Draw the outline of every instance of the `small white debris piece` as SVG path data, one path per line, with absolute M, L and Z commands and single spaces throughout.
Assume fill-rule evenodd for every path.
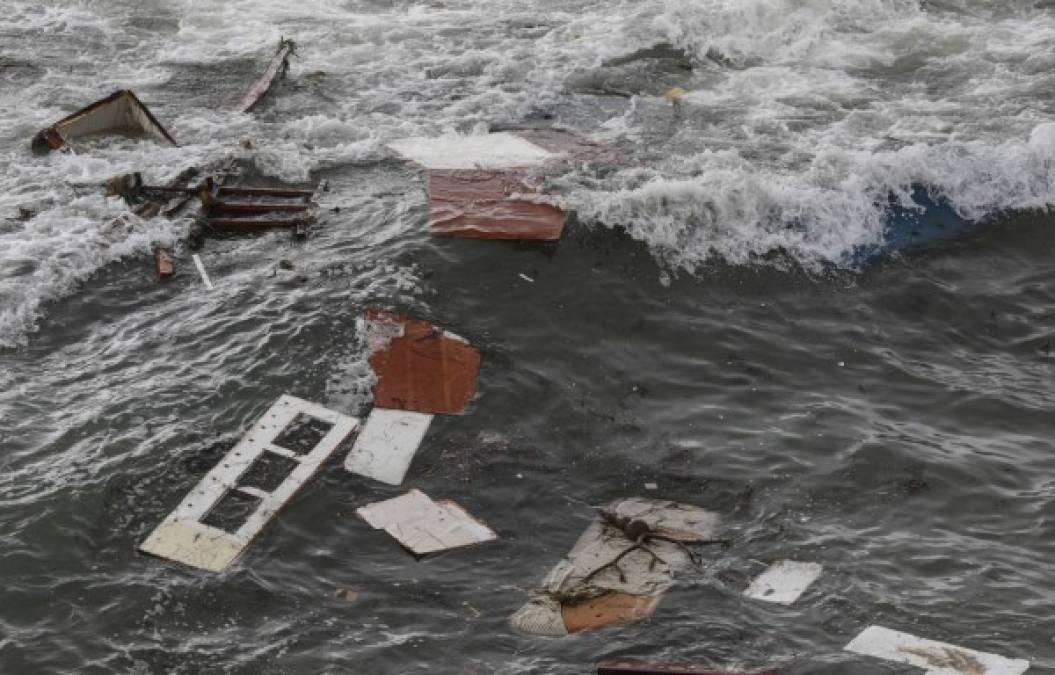
M 924 668 L 929 675 L 1020 675 L 1029 669 L 1030 662 L 1020 659 L 1010 659 L 993 654 L 966 649 L 944 643 L 920 638 L 904 633 L 878 626 L 871 626 L 862 632 L 843 649 L 848 651 Z
M 532 143 L 513 133 L 503 132 L 499 133 L 476 135 L 451 135 L 402 139 L 389 144 L 390 148 L 406 158 L 416 162 L 428 169 L 442 170 L 459 169 L 485 169 L 518 168 L 539 165 L 561 156 Z
M 288 395 L 282 395 L 226 456 L 207 474 L 179 505 L 149 536 L 139 548 L 143 552 L 214 572 L 222 571 L 235 560 L 290 498 L 312 477 L 348 434 L 357 428 L 358 420 Z M 260 501 L 239 528 L 231 532 L 201 522 L 213 508 L 233 491 Z M 254 486 L 241 486 L 239 482 L 255 461 L 269 453 L 291 460 L 295 464 L 284 480 L 269 493 Z M 309 452 L 302 453 L 276 445 L 272 442 L 301 414 L 331 425 L 329 429 Z
M 745 597 L 781 604 L 793 604 L 821 574 L 823 567 L 817 563 L 783 560 L 775 563 L 757 578 L 753 582 L 744 593 Z
M 344 463 L 346 470 L 391 485 L 400 485 L 433 419 L 433 415 L 407 411 L 373 408 Z
M 487 526 L 474 518 L 453 501 L 436 502 L 420 491 L 415 489 L 399 497 L 367 505 L 357 510 L 358 515 L 376 529 L 383 529 L 414 554 L 421 555 L 486 542 L 497 538 L 496 534 Z
M 657 490 L 658 488 L 658 483 L 654 482 L 647 482 L 645 483 L 644 484 L 644 488 L 651 491 L 653 490 Z
M 535 280 L 527 275 L 519 272 L 518 276 L 525 281 L 530 283 L 534 283 Z
M 195 254 L 192 257 L 194 263 L 202 279 L 203 283 L 207 290 L 213 290 L 213 285 L 210 280 L 202 261 L 199 256 L 199 255 Z

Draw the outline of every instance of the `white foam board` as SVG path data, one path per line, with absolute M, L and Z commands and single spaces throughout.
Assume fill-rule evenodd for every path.
M 790 604 L 795 602 L 821 574 L 823 567 L 818 563 L 783 560 L 775 563 L 752 582 L 744 594 L 748 598 L 781 604 Z
M 930 675 L 1020 675 L 1029 669 L 1030 662 L 1020 659 L 1011 659 L 990 653 L 980 652 L 940 642 L 925 639 L 879 626 L 870 626 L 846 646 L 844 650 L 923 668 Z
M 357 428 L 358 420 L 292 396 L 283 395 L 264 414 L 225 457 L 213 467 L 167 518 L 153 531 L 140 547 L 143 552 L 213 572 L 222 571 L 234 561 L 292 496 L 312 477 L 345 437 Z M 239 528 L 232 532 L 200 522 L 228 493 L 235 490 L 260 501 Z M 239 481 L 257 459 L 266 453 L 271 453 L 293 460 L 295 465 L 285 479 L 270 493 L 252 486 L 240 486 Z M 301 413 L 333 425 L 309 452 L 303 453 L 275 445 L 273 441 Z
M 373 408 L 344 463 L 346 470 L 391 485 L 400 485 L 433 419 L 433 415 L 408 411 Z
M 417 556 L 484 542 L 496 539 L 497 535 L 487 526 L 474 518 L 458 505 L 450 501 L 435 502 L 419 490 L 413 490 L 399 497 L 367 505 L 357 510 L 358 514 L 375 529 L 383 529 Z
M 420 164 L 428 169 L 498 169 L 536 166 L 561 156 L 546 150 L 513 133 L 503 132 L 481 135 L 459 135 L 455 134 L 436 137 L 421 137 L 398 140 L 389 143 L 389 147 L 404 157 Z

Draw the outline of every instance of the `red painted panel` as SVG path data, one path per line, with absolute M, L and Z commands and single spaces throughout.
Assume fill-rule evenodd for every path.
M 565 212 L 554 204 L 531 200 L 530 195 L 541 195 L 539 181 L 533 181 L 526 172 L 515 170 L 433 170 L 428 172 L 431 213 L 431 231 L 436 235 L 466 238 L 536 241 L 555 241 L 561 238 L 565 220 Z M 522 194 L 526 198 L 518 198 L 513 196 Z

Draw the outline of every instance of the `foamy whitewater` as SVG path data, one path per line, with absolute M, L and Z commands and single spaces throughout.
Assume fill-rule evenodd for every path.
M 453 2 L 432 4 L 281 2 L 174 3 L 131 17 L 110 3 L 44 4 L 15 1 L 6 4 L 0 34 L 10 36 L 0 54 L 0 162 L 0 214 L 12 218 L 21 206 L 37 213 L 26 223 L 5 222 L 0 233 L 0 345 L 24 344 L 51 300 L 67 295 L 107 263 L 147 251 L 152 240 L 177 236 L 182 226 L 158 221 L 124 234 L 105 231 L 120 206 L 75 187 L 135 168 L 158 180 L 180 167 L 224 156 L 243 138 L 253 138 L 259 168 L 286 179 L 303 179 L 320 168 L 382 157 L 384 142 L 413 135 L 467 132 L 485 125 L 517 123 L 541 111 L 568 106 L 578 80 L 608 61 L 663 42 L 685 51 L 696 68 L 669 84 L 688 90 L 676 109 L 652 91 L 625 91 L 626 105 L 572 122 L 583 134 L 625 148 L 627 165 L 610 176 L 568 175 L 556 179 L 582 222 L 625 229 L 669 265 L 695 271 L 715 257 L 745 265 L 779 249 L 804 264 L 852 265 L 854 250 L 881 243 L 888 196 L 909 202 L 912 184 L 927 185 L 970 220 L 1010 209 L 1044 208 L 1055 199 L 1053 100 L 1055 17 L 1042 3 L 778 0 L 540 3 Z M 142 143 L 74 156 L 31 157 L 26 145 L 31 133 L 76 107 L 122 86 L 140 91 L 184 146 L 175 150 Z M 218 103 L 167 93 L 165 83 L 184 66 L 199 67 L 205 90 L 224 74 L 208 64 L 240 59 L 260 62 L 282 35 L 293 36 L 301 46 L 293 69 L 299 91 L 274 103 L 277 114 L 263 120 L 224 113 Z

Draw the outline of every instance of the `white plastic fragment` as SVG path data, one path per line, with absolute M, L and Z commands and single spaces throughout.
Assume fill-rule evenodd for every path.
M 376 529 L 383 529 L 417 556 L 484 542 L 496 539 L 497 535 L 487 526 L 474 518 L 453 501 L 436 502 L 420 491 L 415 489 L 399 497 L 367 505 L 357 510 L 358 515 Z
M 647 490 L 653 491 L 658 489 L 658 483 L 654 482 L 646 482 L 643 487 Z
M 530 283 L 534 283 L 535 280 L 527 275 L 519 272 L 518 276 L 525 281 Z
M 139 548 L 143 552 L 213 572 L 222 571 L 244 551 L 253 539 L 296 492 L 311 478 L 347 435 L 357 428 L 358 420 L 288 395 L 282 395 L 235 446 L 198 484 L 179 505 L 150 535 Z M 274 444 L 274 440 L 301 414 L 333 425 L 309 452 L 302 453 Z M 201 522 L 217 504 L 233 491 L 260 501 L 239 528 L 231 532 Z M 291 460 L 296 463 L 284 480 L 271 492 L 238 483 L 256 460 L 270 453 Z
M 202 279 L 203 283 L 207 290 L 213 290 L 213 285 L 210 280 L 203 263 L 198 254 L 193 254 L 192 257 L 194 263 Z
M 948 644 L 916 637 L 908 634 L 878 626 L 871 626 L 862 632 L 843 649 L 848 651 L 915 666 L 926 670 L 929 675 L 1020 675 L 1029 669 L 1030 662 L 1020 659 L 1010 659 L 989 653 L 975 651 Z
M 388 147 L 406 158 L 416 162 L 428 169 L 487 169 L 518 168 L 539 165 L 561 156 L 542 148 L 513 133 L 503 132 L 481 135 L 448 135 L 437 137 L 421 137 L 404 139 L 391 142 Z
M 407 411 L 373 408 L 344 463 L 346 470 L 392 485 L 401 485 L 410 464 L 430 425 L 434 415 Z
M 821 574 L 823 567 L 818 563 L 783 560 L 775 563 L 752 582 L 744 593 L 747 598 L 782 604 L 793 604 Z

